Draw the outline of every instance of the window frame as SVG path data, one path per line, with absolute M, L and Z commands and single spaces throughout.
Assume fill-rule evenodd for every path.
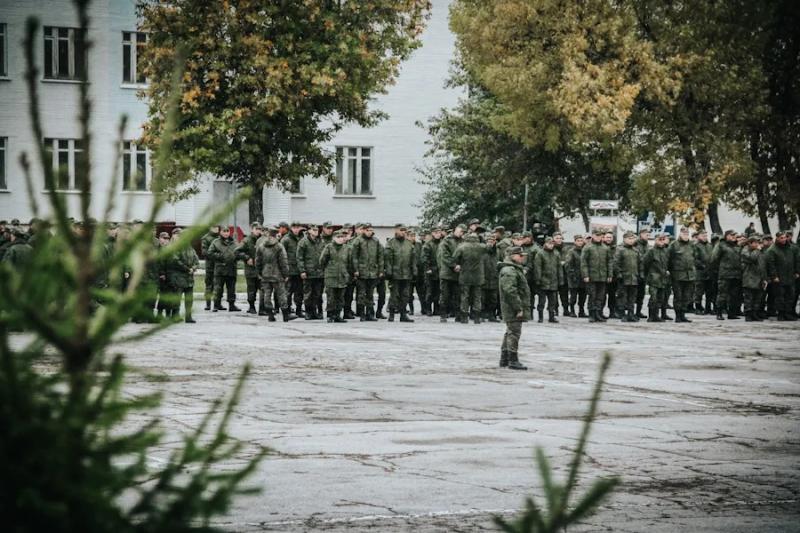
M 8 42 L 7 38 L 8 32 L 8 27 L 6 22 L 0 22 L 0 79 L 4 78 L 8 78 L 9 65 L 8 64 Z
M 87 32 L 79 28 L 60 26 L 43 26 L 43 52 L 44 56 L 43 81 L 63 81 L 86 82 L 88 78 L 88 51 L 86 45 Z M 62 47 L 66 47 L 66 74 L 61 63 Z M 66 31 L 66 37 L 61 35 L 61 29 Z M 75 37 L 83 33 L 80 39 Z M 78 72 L 80 66 L 82 71 Z
M 8 189 L 7 162 L 8 158 L 8 137 L 0 136 L 0 191 L 7 191 Z
M 375 198 L 375 177 L 374 170 L 375 150 L 374 146 L 336 145 L 335 150 L 336 157 L 335 168 L 336 174 L 335 197 L 362 198 Z M 368 190 L 364 191 L 364 168 L 368 169 Z M 355 175 L 351 174 L 354 169 Z M 365 156 L 364 150 L 368 152 Z M 351 153 L 355 149 L 355 154 Z
M 45 138 L 44 141 L 46 153 L 50 154 L 52 161 L 53 177 L 57 180 L 62 177 L 59 170 L 59 155 L 64 152 L 67 156 L 67 188 L 60 187 L 61 183 L 53 184 L 49 184 L 45 181 L 44 188 L 46 192 L 62 192 L 71 193 L 80 191 L 80 185 L 77 181 L 76 171 L 77 167 L 78 153 L 83 153 L 85 149 L 81 144 L 76 149 L 76 144 L 82 142 L 82 139 L 70 138 Z M 61 148 L 60 143 L 67 142 L 67 148 Z M 55 187 L 50 185 L 60 185 Z
M 132 140 L 124 140 L 119 154 L 122 159 L 120 163 L 122 184 L 121 193 L 132 194 L 150 193 L 150 187 L 153 171 L 152 166 L 151 151 Z M 137 167 L 138 156 L 143 154 L 145 158 L 144 188 L 130 187 L 131 182 L 137 175 Z M 130 159 L 126 166 L 126 155 Z M 128 174 L 126 179 L 126 169 Z
M 122 31 L 122 86 L 127 87 L 143 87 L 149 85 L 149 80 L 145 77 L 139 78 L 140 48 L 146 46 L 149 40 L 148 32 L 130 30 Z M 130 79 L 126 81 L 126 71 L 125 67 L 126 59 L 127 59 L 130 71 Z M 139 41 L 140 36 L 144 36 L 144 41 Z

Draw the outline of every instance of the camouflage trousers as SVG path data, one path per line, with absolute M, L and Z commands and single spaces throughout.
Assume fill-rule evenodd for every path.
M 283 281 L 267 281 L 261 280 L 261 295 L 264 305 L 264 309 L 268 312 L 273 312 L 273 298 L 278 309 L 285 309 L 289 306 L 287 298 L 286 285 Z
M 458 281 L 453 280 L 440 280 L 440 298 L 439 296 L 440 312 L 441 316 L 446 317 L 460 308 L 459 302 L 460 296 Z
M 516 354 L 518 350 L 522 329 L 522 322 L 517 320 L 506 322 L 506 329 L 501 346 L 501 350 Z
M 638 285 L 625 285 L 620 283 L 617 290 L 618 298 L 617 304 L 618 308 L 626 312 L 633 313 L 636 302 L 636 298 L 638 289 Z
M 230 303 L 234 303 L 236 299 L 235 292 L 236 280 L 236 276 L 219 275 L 215 275 L 214 280 L 214 301 L 218 304 L 222 303 L 223 291 L 227 291 L 227 301 Z
M 738 314 L 741 296 L 742 279 L 720 279 L 718 283 L 717 309 L 726 311 L 730 314 Z
M 255 305 L 256 295 L 260 293 L 260 299 L 259 303 L 263 306 L 263 293 L 260 292 L 261 287 L 261 283 L 260 279 L 256 276 L 245 277 L 247 289 L 247 300 L 250 305 Z
M 657 317 L 660 310 L 666 309 L 667 301 L 667 292 L 665 287 L 656 287 L 651 285 L 649 288 L 649 293 L 650 297 L 648 303 L 649 316 L 653 317 Z
M 792 314 L 795 312 L 795 300 L 794 285 L 782 283 L 779 284 L 775 283 L 775 305 L 777 313 Z
M 215 287 L 214 262 L 207 259 L 205 261 L 205 297 L 206 301 L 210 301 L 215 293 Z
M 569 303 L 572 308 L 577 304 L 579 311 L 583 311 L 586 303 L 587 298 L 587 294 L 585 288 L 581 287 L 576 288 L 569 288 L 570 296 Z
M 426 302 L 429 310 L 432 305 L 438 306 L 440 298 L 440 282 L 438 278 L 428 277 L 426 281 Z
M 590 282 L 586 285 L 588 297 L 588 310 L 591 311 L 602 312 L 605 304 L 607 284 L 606 282 Z
M 356 283 L 357 287 L 357 302 L 358 306 L 373 306 L 375 291 L 378 284 L 378 279 L 374 278 L 370 279 L 358 278 Z
M 538 300 L 536 308 L 539 313 L 543 313 L 545 306 L 545 300 L 547 303 L 547 308 L 549 313 L 554 314 L 558 308 L 558 302 L 559 292 L 556 290 L 551 290 L 539 289 L 538 294 Z
M 324 280 L 321 278 L 308 278 L 303 281 L 303 295 L 305 308 L 306 312 L 318 313 L 322 314 L 322 296 L 324 284 Z
M 409 297 L 412 281 L 413 280 L 403 280 L 393 279 L 391 285 L 390 300 L 389 302 L 390 312 L 405 312 Z
M 325 286 L 326 300 L 326 310 L 329 318 L 337 316 L 342 312 L 344 305 L 344 295 L 345 287 L 331 287 Z
M 703 297 L 705 297 L 705 306 L 708 310 L 712 301 L 711 279 L 701 279 L 694 282 L 694 295 L 693 299 L 696 308 L 701 308 L 703 305 Z
M 743 294 L 744 312 L 746 313 L 758 311 L 760 308 L 762 296 L 763 293 L 761 289 L 743 288 Z
M 460 284 L 460 311 L 462 315 L 468 315 L 471 309 L 475 317 L 479 317 L 482 309 L 482 287 L 479 285 Z
M 569 304 L 569 288 L 567 283 L 558 286 L 558 293 L 562 309 L 563 309 L 565 313 L 568 312 Z
M 693 300 L 694 281 L 682 281 L 674 280 L 672 284 L 673 290 L 673 306 L 676 311 L 685 312 L 688 310 L 689 305 Z
M 287 306 L 294 303 L 295 309 L 301 309 L 303 302 L 304 292 L 303 281 L 299 274 L 295 275 L 290 275 L 285 285 L 286 289 Z
M 496 312 L 499 300 L 499 293 L 497 287 L 489 287 L 491 288 L 484 287 L 482 293 L 482 302 L 481 302 L 484 315 L 490 317 L 490 318 L 496 316 Z

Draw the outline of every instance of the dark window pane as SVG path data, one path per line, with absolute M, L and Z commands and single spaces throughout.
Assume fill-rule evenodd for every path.
M 370 157 L 370 149 L 368 148 L 362 148 L 362 157 L 363 157 L 367 158 Z
M 75 68 L 74 77 L 75 79 L 86 80 L 86 60 L 85 33 L 76 30 L 75 37 L 74 64 Z
M 69 153 L 65 151 L 59 151 L 57 159 L 57 177 L 56 182 L 58 190 L 65 190 L 69 189 Z
M 47 37 L 51 37 L 53 32 L 52 31 L 52 27 L 45 27 L 44 30 L 44 35 Z
M 123 41 L 131 41 L 131 32 L 123 32 Z
M 370 166 L 370 159 L 361 159 L 361 194 L 371 194 Z
M 130 180 L 131 160 L 131 154 L 126 152 L 123 156 L 123 190 L 130 190 L 131 188 Z
M 0 140 L 0 189 L 6 189 L 7 187 L 6 181 L 5 158 L 5 139 Z
M 353 159 L 348 159 L 348 167 L 349 181 L 347 189 L 347 193 L 352 194 L 357 192 L 357 188 L 356 184 L 357 182 L 357 160 Z
M 59 140 L 57 141 L 58 145 L 58 149 L 61 150 L 68 150 L 69 148 L 69 141 L 67 140 Z
M 44 72 L 45 78 L 53 78 L 53 40 L 48 38 L 49 39 L 45 39 L 44 46 Z
M 348 155 L 351 157 L 357 157 L 357 148 L 348 148 Z
M 60 39 L 57 42 L 57 57 L 56 76 L 60 78 L 65 78 L 69 77 L 69 49 L 68 40 Z
M 129 151 L 131 148 L 131 142 L 129 141 L 125 141 L 123 144 L 123 149 Z
M 6 52 L 5 47 L 5 25 L 0 25 L 0 33 L 3 33 L 0 36 L 0 76 L 3 76 L 7 75 L 7 72 L 5 60 L 5 56 Z
M 84 143 L 83 139 L 77 139 L 75 140 L 74 141 L 74 149 L 80 151 L 84 150 Z
M 137 152 L 136 161 L 136 190 L 144 191 L 146 187 L 146 153 Z
M 58 28 L 58 37 L 61 38 L 68 38 L 69 36 L 69 28 Z

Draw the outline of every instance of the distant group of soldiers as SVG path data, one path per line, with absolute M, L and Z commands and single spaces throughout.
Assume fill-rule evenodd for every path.
M 239 262 L 243 263 L 249 313 L 270 318 L 322 320 L 325 293 L 327 321 L 337 323 L 350 319 L 413 322 L 415 292 L 422 314 L 465 323 L 509 321 L 503 309 L 502 269 L 508 266 L 510 250 L 519 251 L 521 273 L 527 284 L 527 299 L 519 296 L 526 313 L 543 323 L 546 308 L 548 322 L 557 323 L 559 315 L 586 318 L 591 322 L 603 322 L 613 317 L 630 323 L 646 318 L 649 323 L 674 319 L 667 312 L 674 307 L 675 322 L 691 322 L 686 314 L 715 314 L 718 320 L 741 318 L 755 322 L 773 316 L 782 321 L 795 321 L 800 280 L 800 250 L 789 232 L 779 232 L 774 236 L 726 231 L 722 236 L 682 228 L 674 241 L 668 233 L 656 233 L 652 242 L 650 230 L 624 234 L 622 243 L 615 243 L 615 232 L 596 228 L 591 235 L 576 235 L 570 247 L 558 231 L 550 236 L 508 232 L 501 226 L 486 230 L 476 218 L 450 229 L 441 224 L 424 231 L 396 224 L 393 237 L 381 243 L 370 223 L 305 225 L 298 222 L 268 227 L 253 223 L 247 236 L 238 243 L 227 226 L 213 226 L 201 240 L 201 253 L 205 260 L 205 309 L 236 311 L 236 284 Z M 141 286 L 153 297 L 137 322 L 177 316 L 183 299 L 186 321 L 191 323 L 195 273 L 200 267 L 200 257 L 189 247 L 148 265 Z M 36 239 L 35 224 L 26 229 L 16 221 L 0 221 L 0 260 L 10 264 L 23 264 Z M 182 231 L 177 227 L 170 233 L 160 232 L 155 247 L 168 246 Z M 117 240 L 119 227 L 107 225 L 109 243 Z M 131 274 L 126 271 L 123 287 Z
M 666 233 L 657 233 L 651 245 L 651 231 L 628 232 L 617 246 L 614 231 L 597 229 L 590 235 L 576 235 L 571 247 L 566 245 L 560 232 L 535 240 L 531 232 L 510 233 L 500 226 L 486 231 L 476 219 L 449 229 L 442 225 L 420 231 L 396 224 L 393 236 L 383 243 L 376 237 L 371 224 L 346 224 L 339 229 L 329 222 L 320 226 L 295 223 L 266 228 L 253 223 L 250 234 L 237 244 L 226 227 L 214 227 L 203 238 L 202 247 L 206 260 L 206 309 L 223 310 L 222 297 L 227 287 L 228 309 L 235 311 L 235 285 L 237 262 L 243 261 L 250 313 L 271 316 L 279 309 L 287 321 L 297 317 L 322 320 L 323 291 L 327 300 L 327 319 L 333 323 L 356 318 L 366 322 L 383 318 L 388 293 L 388 319 L 413 323 L 415 292 L 423 314 L 463 322 L 501 321 L 499 270 L 510 248 L 519 247 L 524 253 L 523 269 L 530 293 L 529 309 L 543 322 L 546 308 L 548 322 L 557 323 L 559 314 L 602 322 L 614 317 L 630 323 L 645 318 L 650 322 L 673 320 L 667 310 L 674 308 L 676 322 L 691 322 L 686 314 L 715 314 L 720 320 L 744 317 L 755 322 L 774 315 L 780 320 L 795 320 L 800 253 L 789 232 L 779 232 L 775 238 L 753 234 L 746 236 L 730 230 L 719 236 L 682 228 L 676 240 Z M 643 314 L 646 295 L 648 314 Z

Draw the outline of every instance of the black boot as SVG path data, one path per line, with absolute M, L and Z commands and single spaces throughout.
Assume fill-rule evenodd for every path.
M 527 366 L 521 364 L 518 358 L 518 354 L 514 352 L 508 352 L 509 363 L 508 364 L 508 368 L 514 370 L 527 370 Z
M 666 309 L 662 309 L 661 312 L 661 320 L 664 321 L 670 321 L 674 319 L 667 314 L 667 310 Z
M 597 312 L 593 310 L 590 310 L 589 313 L 589 321 L 590 323 L 594 323 L 598 322 L 597 316 Z
M 395 313 L 393 309 L 392 308 L 389 312 L 388 322 L 394 322 L 395 318 Z
M 548 322 L 551 323 L 559 323 L 559 321 L 557 319 L 555 314 L 551 312 L 548 312 Z
M 276 320 L 273 310 L 269 310 L 267 314 L 268 314 L 268 321 L 271 322 L 275 322 Z
M 191 315 L 186 315 L 184 320 L 186 324 L 187 323 L 196 323 L 196 322 L 192 317 Z
M 447 323 L 448 321 L 447 315 L 446 314 L 442 314 L 440 317 L 440 323 Z
M 716 317 L 717 320 L 725 320 L 725 317 L 723 316 L 723 312 L 721 308 L 717 308 Z
M 334 320 L 335 323 L 346 323 L 346 319 L 341 316 L 345 313 L 343 311 L 342 314 L 338 313 L 338 311 L 335 315 Z
M 365 311 L 365 312 L 367 316 L 366 321 L 374 322 L 378 320 L 375 316 L 372 306 L 366 306 Z
M 637 304 L 637 306 L 635 318 L 641 319 L 648 318 L 642 312 L 643 307 L 642 304 Z
M 586 318 L 587 316 L 587 315 L 583 307 L 582 306 L 579 310 L 578 317 L 581 318 Z
M 249 307 L 247 311 L 248 314 L 257 314 L 257 311 L 255 307 L 254 303 L 249 303 Z
M 221 302 L 217 302 L 215 301 L 214 303 L 213 312 L 223 311 L 227 310 L 222 306 Z
M 328 312 L 327 318 L 327 322 L 329 323 L 333 323 L 337 320 L 334 318 L 334 314 L 332 312 Z
M 211 310 L 211 300 L 206 300 L 205 310 L 207 311 Z
M 379 306 L 375 314 L 375 318 L 378 319 L 384 319 L 387 318 L 383 315 L 381 306 Z
M 283 310 L 282 308 L 283 321 L 286 322 L 298 318 L 296 314 L 291 314 L 289 308 L 284 308 Z
M 305 314 L 306 315 L 303 311 L 301 306 L 298 305 L 295 312 L 295 316 L 298 318 L 305 318 Z
M 343 313 L 344 319 L 353 319 L 356 317 L 355 316 L 352 311 L 352 308 L 348 306 Z
M 745 314 L 745 320 L 746 322 L 750 322 L 755 321 L 754 314 L 754 312 L 750 311 L 746 311 Z
M 657 311 L 655 314 L 651 308 L 649 311 L 649 315 L 647 319 L 647 322 L 654 323 L 660 322 L 660 318 L 659 320 L 658 317 Z
M 507 350 L 501 350 L 501 355 L 499 365 L 500 368 L 508 367 L 509 363 L 509 359 L 508 352 Z
M 236 306 L 234 302 L 229 302 L 228 312 L 237 312 L 242 310 Z
M 543 323 L 543 311 L 541 310 L 537 310 L 538 315 L 538 319 L 537 322 L 539 323 Z
M 258 315 L 261 316 L 265 316 L 268 314 L 262 302 L 260 305 L 259 303 Z
M 413 319 L 409 318 L 409 317 L 407 313 L 403 311 L 401 311 L 400 316 L 400 322 L 413 323 L 414 321 Z
M 635 322 L 634 318 L 633 317 L 633 313 L 629 311 L 626 311 L 623 316 L 622 321 L 625 322 Z

